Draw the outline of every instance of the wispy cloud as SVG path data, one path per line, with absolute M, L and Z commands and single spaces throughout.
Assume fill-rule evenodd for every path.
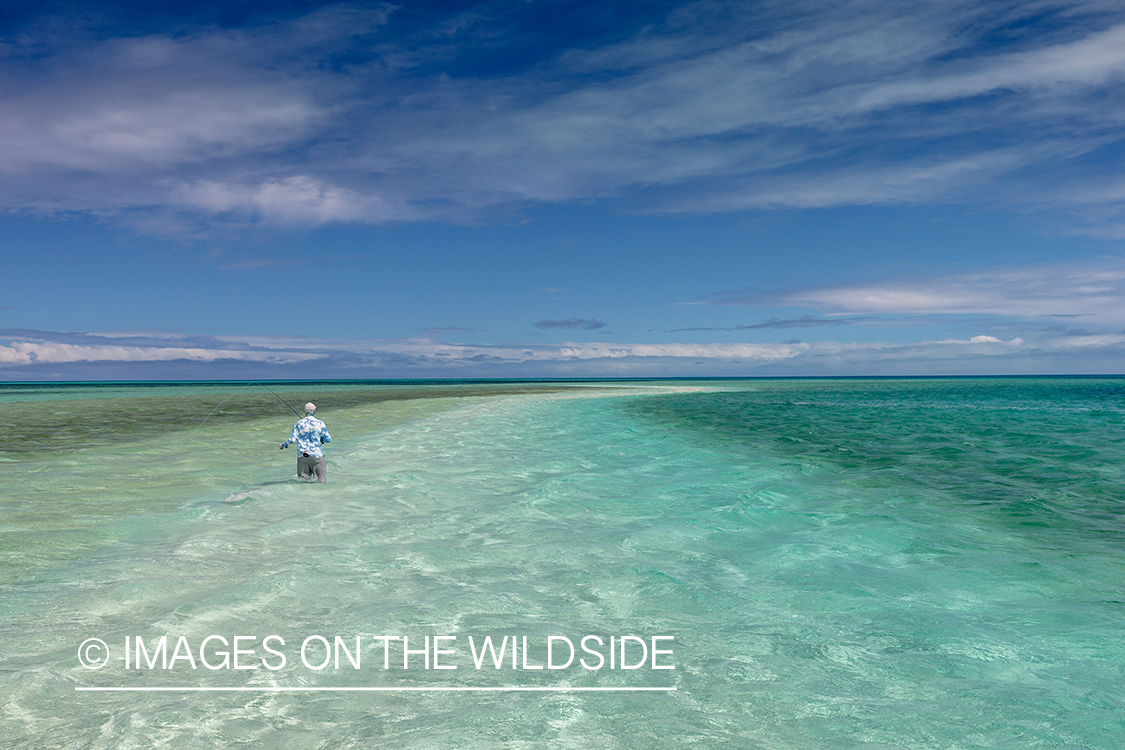
M 535 327 L 542 329 L 561 329 L 584 330 L 596 330 L 604 328 L 607 324 L 596 319 L 583 319 L 574 317 L 564 320 L 545 320 L 534 323 Z
M 319 360 L 338 368 L 343 361 L 373 365 L 389 357 L 397 363 L 412 362 L 414 366 L 450 366 L 476 362 L 509 364 L 640 358 L 698 358 L 723 361 L 764 362 L 779 361 L 807 348 L 805 344 L 705 344 L 683 343 L 654 344 L 573 342 L 555 345 L 481 345 L 450 343 L 427 337 L 381 340 L 323 340 L 287 337 L 186 336 L 177 334 L 111 333 L 90 334 L 36 331 L 0 331 L 0 356 L 0 367 L 35 364 L 104 361 L 129 362 L 180 360 L 206 361 L 233 360 L 281 364 Z
M 316 263 L 318 259 L 312 258 L 253 258 L 233 261 L 221 261 L 217 267 L 222 270 L 244 270 Z
M 1056 372 L 1117 372 L 1125 355 L 1125 333 L 1068 333 L 1004 339 L 986 333 L 964 338 L 906 342 L 785 342 L 712 344 L 571 342 L 553 345 L 529 344 L 481 345 L 450 342 L 428 337 L 379 340 L 321 340 L 295 337 L 202 337 L 176 334 L 110 333 L 93 334 L 36 332 L 34 336 L 11 336 L 12 332 L 0 332 L 0 367 L 0 380 L 30 380 L 66 377 L 79 373 L 91 378 L 196 377 L 448 377 L 500 377 L 623 376 L 873 374 L 1000 374 Z
M 777 304 L 810 307 L 835 313 L 1013 316 L 1026 319 L 1051 318 L 1080 319 L 1083 325 L 1108 330 L 1119 330 L 1125 326 L 1125 268 L 1114 261 L 1097 266 L 1087 265 L 1030 267 L 923 279 L 902 279 L 875 283 L 823 286 L 770 295 L 729 291 L 714 296 L 710 301 L 715 304 Z
M 236 184 L 202 180 L 176 187 L 170 194 L 185 206 L 201 209 L 215 215 L 231 214 L 249 219 L 261 219 L 277 224 L 315 225 L 331 222 L 354 221 L 379 221 L 394 218 L 407 218 L 406 210 L 393 210 L 379 196 L 365 195 L 306 176 L 293 176 L 280 179 L 266 179 L 256 183 Z
M 931 103 L 979 96 L 1002 90 L 1046 91 L 1054 88 L 1096 87 L 1121 77 L 1125 64 L 1125 26 L 1119 25 L 1074 41 L 1060 43 L 1045 48 L 1011 54 L 995 55 L 980 61 L 972 61 L 951 65 L 954 71 L 873 86 L 854 103 L 857 110 L 882 109 L 906 103 Z
M 835 327 L 859 324 L 873 320 L 872 316 L 844 317 L 805 317 L 786 319 L 772 318 L 761 323 L 726 327 L 695 327 L 672 329 L 665 331 L 666 333 L 687 332 L 752 330 L 827 327 Z
M 444 327 L 432 327 L 423 329 L 421 333 L 428 336 L 431 335 L 454 334 L 461 333 L 477 333 L 477 330 L 469 327 L 459 326 L 448 326 Z
M 60 364 L 80 362 L 144 362 L 181 360 L 212 363 L 221 360 L 234 360 L 275 364 L 288 364 L 317 358 L 317 355 L 309 353 L 175 347 L 140 346 L 109 346 L 103 345 L 87 346 L 46 341 L 15 341 L 7 345 L 0 345 L 0 367 L 36 364 Z
M 435 218 L 473 219 L 502 207 L 544 202 L 616 199 L 635 210 L 707 212 L 778 206 L 801 207 L 954 200 L 1053 207 L 1108 225 L 1125 224 L 1118 158 L 1106 152 L 1099 170 L 1079 165 L 1078 159 L 1116 141 L 1125 115 L 1125 10 L 1097 1 L 1043 0 L 1023 7 L 1001 2 L 807 2 L 784 5 L 698 3 L 679 7 L 663 19 L 617 30 L 615 42 L 559 49 L 535 63 L 482 75 L 455 71 L 459 51 L 485 41 L 495 50 L 509 45 L 502 5 L 434 19 L 431 26 L 395 36 L 392 6 L 326 8 L 304 17 L 238 28 L 97 38 L 79 29 L 59 40 L 27 28 L 0 49 L 8 75 L 0 85 L 0 204 L 8 210 L 97 212 L 154 231 L 196 223 L 316 225 L 333 222 L 379 222 Z

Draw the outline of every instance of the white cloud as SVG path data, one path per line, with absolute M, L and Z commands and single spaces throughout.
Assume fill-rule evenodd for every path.
M 25 102 L 8 102 L 0 124 L 0 169 L 17 175 L 39 168 L 56 168 L 105 171 L 115 173 L 135 171 L 140 168 L 185 165 L 286 141 L 303 131 L 315 115 L 313 108 L 290 92 L 274 92 L 252 89 L 244 91 L 178 91 L 144 101 L 114 99 L 87 102 L 88 109 L 76 111 L 72 102 L 62 112 L 58 106 L 42 106 L 37 112 Z
M 391 8 L 330 7 L 296 20 L 248 28 L 64 43 L 38 49 L 34 63 L 8 50 L 9 75 L 0 82 L 0 171 L 19 176 L 0 186 L 0 205 L 13 210 L 165 213 L 170 225 L 186 216 L 308 224 L 444 217 L 472 218 L 503 204 L 626 197 L 637 210 L 707 212 L 781 206 L 801 207 L 965 199 L 988 203 L 1045 205 L 1079 211 L 1098 204 L 1103 223 L 1125 213 L 1125 199 L 1100 189 L 1106 181 L 1072 161 L 1118 137 L 1125 114 L 1118 84 L 1125 69 L 1125 29 L 1119 9 L 1093 3 L 1042 2 L 1027 8 L 969 2 L 856 2 L 802 2 L 779 9 L 759 6 L 693 4 L 613 45 L 569 50 L 536 66 L 483 77 L 452 77 L 432 68 L 441 55 L 456 55 L 458 40 L 496 32 L 482 16 L 451 36 L 449 18 L 408 41 L 377 37 Z M 999 48 L 985 39 L 1052 12 L 1055 24 Z M 345 66 L 331 61 L 342 49 L 356 59 Z
M 883 108 L 896 104 L 944 101 L 987 94 L 1002 89 L 1029 89 L 1042 91 L 1062 86 L 1071 94 L 1074 86 L 1101 86 L 1125 74 L 1125 25 L 1119 25 L 1079 40 L 1029 52 L 999 56 L 969 63 L 975 69 L 966 72 L 905 80 L 873 87 L 857 99 L 855 106 L 858 110 Z
M 405 211 L 396 212 L 389 209 L 386 203 L 375 196 L 365 196 L 351 190 L 331 185 L 309 176 L 294 176 L 281 179 L 268 179 L 253 185 L 223 183 L 203 179 L 190 185 L 179 186 L 175 192 L 185 204 L 198 207 L 217 214 L 239 212 L 268 219 L 277 223 L 318 224 L 334 221 L 369 221 L 394 218 L 404 218 Z
M 788 359 L 808 349 L 808 344 L 772 343 L 755 344 L 743 343 L 721 344 L 671 343 L 661 344 L 569 342 L 557 345 L 528 344 L 524 345 L 478 345 L 449 343 L 428 337 L 365 341 L 330 340 L 314 341 L 284 337 L 223 337 L 229 343 L 315 352 L 342 352 L 375 356 L 388 353 L 409 355 L 420 359 L 451 362 L 469 361 L 481 357 L 511 363 L 603 359 L 642 358 L 696 358 L 737 362 L 766 363 Z
M 390 369 L 399 378 L 424 372 L 439 376 L 486 368 L 494 374 L 530 371 L 546 376 L 562 373 L 613 374 L 678 374 L 713 371 L 750 373 L 761 367 L 783 366 L 796 373 L 861 371 L 873 375 L 897 366 L 931 374 L 953 366 L 973 372 L 990 371 L 988 360 L 1042 362 L 1044 357 L 1060 356 L 1069 359 L 1091 352 L 1107 352 L 1118 359 L 1125 355 L 1125 334 L 1067 335 L 1030 341 L 1018 337 L 1006 340 L 989 335 L 908 343 L 886 342 L 735 343 L 723 344 L 669 343 L 662 344 L 577 342 L 554 345 L 513 345 L 493 346 L 452 343 L 430 338 L 378 340 L 324 340 L 284 337 L 225 337 L 210 339 L 210 346 L 175 346 L 196 339 L 168 334 L 151 337 L 145 334 L 42 334 L 39 341 L 15 341 L 0 348 L 0 365 L 12 377 L 21 367 L 96 362 L 130 363 L 186 361 L 205 363 L 252 363 L 286 370 L 271 370 L 275 376 L 306 364 L 314 369 L 300 371 L 336 377 Z M 131 342 L 118 345 L 84 345 L 52 340 L 56 338 L 71 340 L 85 336 Z M 151 338 L 160 344 L 140 343 Z
M 0 367 L 36 364 L 53 364 L 83 362 L 141 362 L 183 360 L 214 362 L 218 360 L 229 359 L 268 363 L 291 363 L 317 358 L 315 354 L 292 352 L 247 351 L 179 347 L 80 345 L 47 341 L 37 342 L 17 341 L 7 345 L 0 345 Z
M 0 171 L 22 176 L 42 170 L 80 170 L 111 174 L 147 174 L 276 148 L 294 142 L 325 116 L 304 81 L 267 72 L 255 66 L 252 40 L 225 34 L 173 40 L 165 37 L 112 40 L 84 49 L 61 51 L 48 72 L 28 71 L 26 78 L 10 76 L 0 90 Z
M 1076 324 L 1086 327 L 1125 327 L 1125 269 L 1114 263 L 1100 266 L 1048 266 L 959 275 L 929 279 L 909 279 L 867 284 L 845 285 L 806 289 L 783 295 L 776 301 L 784 304 L 809 306 L 825 311 L 855 313 L 957 315 L 980 314 L 1040 318 L 1044 316 L 1073 317 Z M 725 301 L 737 302 L 737 293 Z
M 808 349 L 807 344 L 696 344 L 680 343 L 658 344 L 593 344 L 571 343 L 554 350 L 548 350 L 537 353 L 536 359 L 564 359 L 571 358 L 584 359 L 640 357 L 699 358 L 706 359 L 759 363 L 774 362 L 788 359 Z

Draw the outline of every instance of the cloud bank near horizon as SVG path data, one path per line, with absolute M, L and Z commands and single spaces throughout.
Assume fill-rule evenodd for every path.
M 1125 267 L 1117 260 L 1108 260 L 1099 264 L 1081 263 L 1002 269 L 949 276 L 898 279 L 881 282 L 823 286 L 773 293 L 764 293 L 729 290 L 712 295 L 705 303 L 716 305 L 760 305 L 765 303 L 810 308 L 833 315 L 850 314 L 916 316 L 990 316 L 1028 321 L 1052 321 L 1104 332 L 1125 332 Z M 843 317 L 843 321 L 863 322 L 870 319 Z M 821 318 L 825 326 L 837 318 Z
M 447 342 L 427 337 L 387 340 L 347 341 L 283 337 L 207 337 L 172 334 L 120 333 L 89 334 L 35 331 L 0 331 L 0 380 L 13 381 L 87 379 L 418 378 L 501 377 L 661 377 L 674 376 L 990 374 L 1042 373 L 1042 362 L 1054 364 L 1052 372 L 1080 374 L 1110 372 L 1125 352 L 1125 334 L 1066 334 L 1004 340 L 990 335 L 907 343 L 829 341 L 714 344 L 684 343 L 647 344 L 635 343 L 572 342 L 550 345 L 479 345 Z
M 0 83 L 0 209 L 44 215 L 90 214 L 152 232 L 177 234 L 251 225 L 296 226 L 434 220 L 470 221 L 532 204 L 611 200 L 633 211 L 681 213 L 971 200 L 994 206 L 1046 208 L 1071 215 L 1086 231 L 1125 236 L 1125 188 L 1117 146 L 1125 113 L 1125 12 L 1111 2 L 1044 0 L 1025 7 L 974 0 L 867 2 L 814 0 L 788 5 L 691 3 L 657 14 L 609 39 L 579 39 L 527 61 L 484 71 L 464 60 L 516 44 L 505 32 L 517 6 L 498 4 L 403 30 L 395 25 L 405 11 L 390 5 L 326 7 L 308 14 L 223 28 L 209 25 L 170 33 L 124 27 L 101 33 L 76 21 L 33 24 L 1 41 L 0 57 L 9 73 Z

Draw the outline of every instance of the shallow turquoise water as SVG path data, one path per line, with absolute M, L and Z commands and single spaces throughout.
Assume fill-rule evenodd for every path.
M 317 402 L 333 434 L 327 486 L 292 481 L 292 453 L 275 450 L 293 422 L 284 409 L 192 428 L 177 423 L 137 440 L 91 441 L 82 423 L 70 427 L 82 440 L 14 458 L 5 495 L 0 576 L 0 747 L 406 747 L 1119 748 L 1125 740 L 1125 495 L 1125 381 L 1118 379 L 747 381 L 602 385 L 572 392 L 391 401 Z M 282 670 L 124 669 L 123 637 L 183 636 L 193 645 L 212 635 L 282 635 L 290 651 L 308 635 L 361 637 L 364 668 L 308 670 L 293 657 Z M 577 642 L 585 634 L 673 635 L 675 670 L 475 670 L 464 655 L 468 636 L 569 636 Z M 123 686 L 483 686 L 676 687 L 672 693 L 88 693 L 74 687 Z M 455 671 L 384 669 L 379 635 L 458 636 Z M 82 668 L 77 647 L 88 636 L 105 639 L 114 657 L 101 671 Z M 97 414 L 97 394 L 75 400 Z

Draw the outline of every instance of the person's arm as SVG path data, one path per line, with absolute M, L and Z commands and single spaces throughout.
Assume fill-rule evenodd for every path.
M 322 444 L 331 442 L 331 437 L 325 426 L 321 431 L 320 441 Z
M 297 442 L 298 432 L 297 424 L 295 425 L 291 433 L 291 436 L 285 441 L 280 444 L 279 449 L 286 449 L 289 445 Z

